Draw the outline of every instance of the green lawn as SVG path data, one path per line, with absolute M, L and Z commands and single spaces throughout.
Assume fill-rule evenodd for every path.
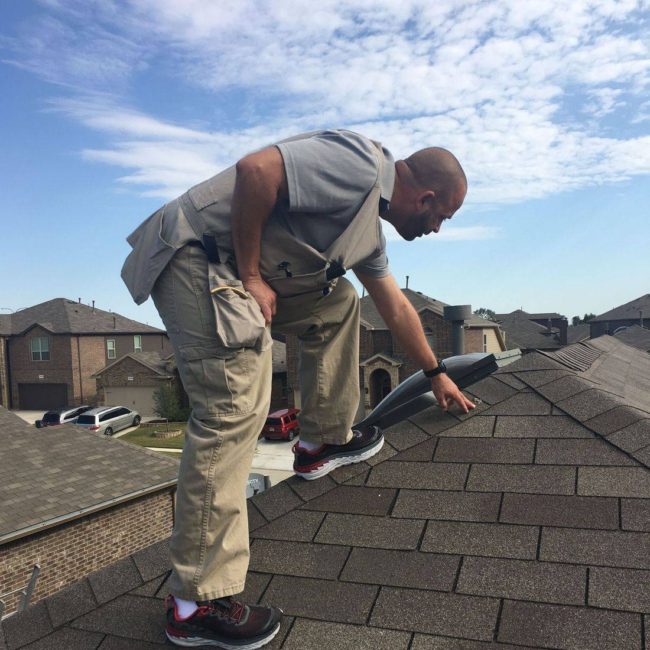
M 184 441 L 184 434 L 186 422 L 172 422 L 165 424 L 143 424 L 137 429 L 124 435 L 120 439 L 133 444 L 141 446 L 177 449 L 182 449 Z M 181 435 L 170 438 L 157 438 L 153 435 L 153 431 L 177 430 L 179 429 L 183 431 Z

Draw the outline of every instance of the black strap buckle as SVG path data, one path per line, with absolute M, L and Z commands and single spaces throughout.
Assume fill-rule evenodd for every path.
M 209 262 L 216 264 L 220 264 L 221 262 L 215 236 L 208 234 L 204 234 L 202 238 L 202 243 L 207 255 Z
M 291 265 L 288 261 L 283 261 L 278 265 L 278 269 L 284 271 L 286 276 L 288 278 L 292 277 L 292 273 L 290 269 Z
M 328 282 L 336 278 L 343 276 L 346 272 L 345 268 L 339 261 L 335 260 L 330 263 L 326 270 L 326 278 Z

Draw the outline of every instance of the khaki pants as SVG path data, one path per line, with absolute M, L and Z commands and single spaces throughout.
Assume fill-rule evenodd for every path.
M 179 373 L 192 407 L 179 471 L 175 523 L 170 545 L 173 570 L 169 590 L 178 597 L 190 600 L 205 600 L 236 594 L 243 591 L 249 558 L 247 513 L 245 490 L 257 440 L 269 409 L 271 385 L 271 347 L 225 348 L 217 338 L 214 309 L 208 283 L 208 260 L 201 247 L 187 246 L 178 251 L 157 281 L 152 296 L 173 345 Z M 273 322 L 274 330 L 298 335 L 300 340 L 301 436 L 310 441 L 344 445 L 350 439 L 352 422 L 359 402 L 358 373 L 358 343 L 359 317 L 358 296 L 350 283 L 342 277 L 331 293 L 325 296 L 318 292 L 278 300 L 278 311 Z

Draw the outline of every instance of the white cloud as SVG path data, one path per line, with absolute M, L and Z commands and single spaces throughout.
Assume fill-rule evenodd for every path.
M 487 226 L 452 226 L 444 224 L 439 233 L 427 235 L 427 239 L 443 240 L 448 241 L 472 241 L 494 239 L 498 237 L 500 233 L 499 228 Z M 387 240 L 390 241 L 405 241 L 390 224 L 386 222 L 382 222 L 382 229 Z
M 40 18 L 6 42 L 11 61 L 51 81 L 77 90 L 54 102 L 53 107 L 101 134 L 106 144 L 84 151 L 85 158 L 122 168 L 119 183 L 147 194 L 169 198 L 250 150 L 297 131 L 333 125 L 351 127 L 384 141 L 398 157 L 434 143 L 451 148 L 465 165 L 471 183 L 467 203 L 486 204 L 520 201 L 591 185 L 614 182 L 650 172 L 646 98 L 650 81 L 647 0 L 548 0 L 540 4 L 513 0 L 402 0 L 320 0 L 241 0 L 235 3 L 188 0 L 44 0 Z M 167 85 L 163 100 L 148 110 L 136 109 L 152 75 Z M 193 119 L 191 125 L 167 118 L 168 108 L 180 104 Z M 637 116 L 620 118 L 627 131 L 613 129 L 617 117 L 632 105 L 641 105 Z M 247 116 L 232 127 L 221 117 L 231 112 Z M 205 95 L 213 97 L 214 107 L 206 107 Z

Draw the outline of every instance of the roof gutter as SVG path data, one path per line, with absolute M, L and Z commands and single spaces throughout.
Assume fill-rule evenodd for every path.
M 71 522 L 83 517 L 109 508 L 145 495 L 157 492 L 176 485 L 177 478 L 152 486 L 135 491 L 110 500 L 99 503 L 89 507 L 85 508 L 15 531 L 0 536 L 0 546 L 36 533 L 44 531 L 62 524 Z

